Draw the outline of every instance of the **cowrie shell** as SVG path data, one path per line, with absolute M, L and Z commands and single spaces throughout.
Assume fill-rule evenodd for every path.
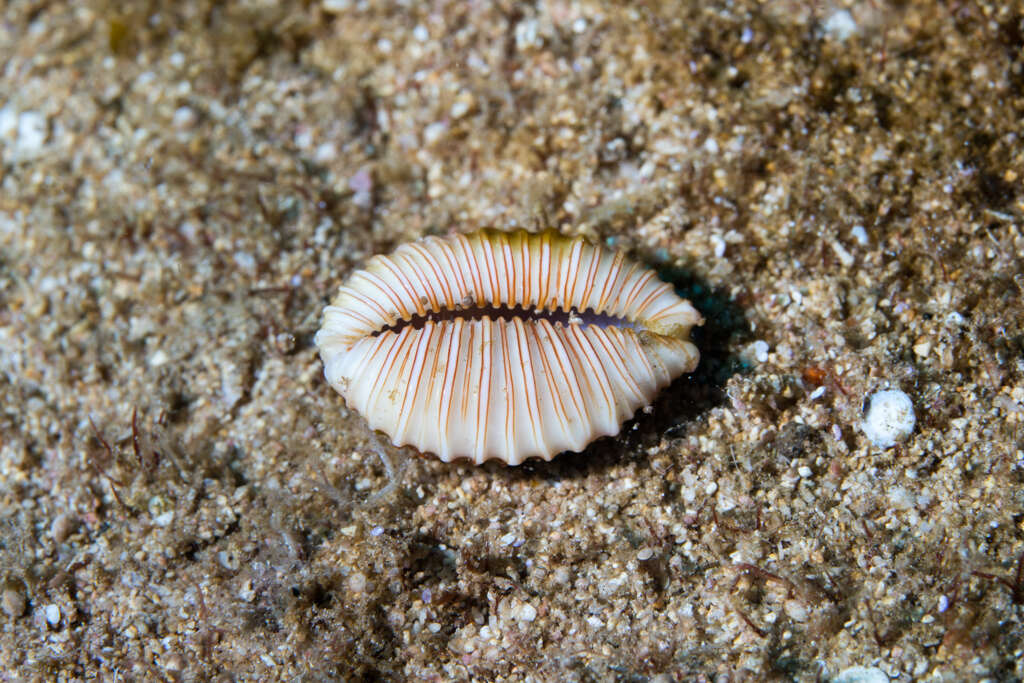
M 314 339 L 324 363 L 326 379 L 373 428 L 387 434 L 396 446 L 408 445 L 448 461 L 463 457 L 478 463 L 494 458 L 515 466 L 531 456 L 549 460 L 562 451 L 581 451 L 597 437 L 617 434 L 623 422 L 652 401 L 660 389 L 697 366 L 699 353 L 689 338 L 690 328 L 703 322 L 699 313 L 651 270 L 617 252 L 553 233 L 481 231 L 444 237 L 429 237 L 399 246 L 392 254 L 375 256 L 343 284 L 332 304 L 325 309 L 323 326 Z

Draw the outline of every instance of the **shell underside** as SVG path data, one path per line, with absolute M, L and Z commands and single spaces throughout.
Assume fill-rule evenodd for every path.
M 478 463 L 492 457 L 515 465 L 530 457 L 549 459 L 563 451 L 579 451 L 597 437 L 617 434 L 622 423 L 679 375 L 693 370 L 700 355 L 689 339 L 689 328 L 702 322 L 699 314 L 651 271 L 618 253 L 551 233 L 483 231 L 444 238 L 432 237 L 401 245 L 391 255 L 374 257 L 341 287 L 316 337 L 329 383 L 375 428 L 388 434 L 395 445 L 409 445 L 447 461 L 464 457 Z M 614 323 L 594 324 L 576 312 L 592 312 Z M 530 312 L 567 313 L 566 323 Z

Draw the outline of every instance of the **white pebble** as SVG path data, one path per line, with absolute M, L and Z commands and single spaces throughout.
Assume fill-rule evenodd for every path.
M 863 225 L 856 225 L 851 230 L 851 235 L 858 244 L 862 246 L 867 246 L 869 243 L 868 233 Z
M 832 241 L 832 248 L 841 264 L 847 267 L 851 266 L 854 262 L 854 258 L 850 253 L 842 244 L 837 241 Z
M 466 115 L 471 109 L 473 102 L 470 97 L 460 97 L 453 103 L 450 109 L 449 114 L 452 119 L 459 119 Z
M 28 159 L 37 156 L 42 150 L 48 136 L 48 122 L 44 116 L 34 111 L 29 111 L 18 113 L 10 106 L 0 108 L 0 149 L 8 147 L 18 159 Z
M 233 260 L 238 267 L 246 271 L 254 272 L 256 268 L 257 262 L 254 256 L 246 252 L 238 251 L 233 254 Z
M 45 607 L 45 617 L 47 622 L 52 626 L 57 626 L 60 621 L 61 615 L 59 607 L 53 603 Z
M 314 159 L 317 163 L 324 164 L 334 160 L 338 154 L 335 145 L 331 142 L 325 142 L 316 147 L 314 154 Z
M 515 41 L 517 50 L 521 51 L 535 47 L 540 47 L 543 43 L 538 34 L 538 21 L 532 18 L 528 18 L 516 24 L 515 31 Z
M 752 348 L 756 360 L 762 363 L 768 361 L 769 347 L 766 341 L 761 340 L 753 342 Z
M 896 509 L 908 510 L 914 508 L 914 498 L 906 488 L 900 486 L 896 486 L 889 489 L 888 494 L 889 501 Z
M 303 126 L 297 129 L 293 137 L 294 144 L 300 149 L 307 150 L 311 149 L 314 143 L 313 132 L 308 128 Z
M 953 326 L 963 326 L 966 322 L 965 318 L 958 312 L 953 311 L 946 316 L 946 324 Z
M 804 465 L 798 468 L 798 473 L 801 478 L 807 478 L 811 477 L 813 473 L 811 469 L 808 466 Z
M 173 522 L 174 516 L 174 510 L 170 510 L 161 514 L 160 514 L 153 518 L 153 522 L 156 526 L 163 527 L 167 527 Z
M 898 390 L 888 390 L 875 393 L 871 398 L 866 417 L 861 428 L 873 445 L 879 448 L 886 449 L 912 435 L 916 422 L 913 404 L 908 394 Z
M 719 259 L 724 257 L 727 246 L 725 241 L 720 235 L 713 235 L 710 239 L 711 244 L 712 242 L 714 256 Z
M 367 579 L 365 575 L 357 572 L 351 575 L 348 580 L 348 586 L 351 591 L 355 593 L 362 593 L 367 588 Z
M 183 221 L 178 228 L 178 232 L 186 239 L 191 242 L 196 241 L 198 234 L 197 225 L 189 221 Z
M 172 125 L 179 130 L 191 128 L 197 122 L 197 116 L 193 109 L 187 106 L 181 106 L 175 110 L 172 119 Z
M 828 17 L 823 26 L 825 33 L 836 40 L 841 42 L 846 40 L 856 32 L 858 27 L 849 10 L 842 9 L 835 12 Z
M 220 565 L 227 570 L 236 571 L 240 568 L 240 562 L 238 557 L 226 551 L 218 551 L 217 558 Z
M 17 128 L 18 115 L 11 106 L 0 108 L 0 140 L 13 137 Z
M 790 618 L 798 622 L 806 621 L 808 617 L 808 609 L 800 600 L 794 599 L 784 601 L 783 609 Z
M 833 683 L 888 683 L 889 679 L 887 675 L 880 669 L 873 667 L 854 666 L 846 669 L 839 673 L 836 677 L 832 679 Z
M 435 122 L 426 126 L 423 131 L 423 140 L 425 145 L 428 146 L 435 144 L 442 136 L 445 132 L 447 125 L 443 122 Z
M 37 152 L 45 143 L 48 132 L 48 124 L 44 116 L 34 111 L 28 111 L 20 114 L 18 120 L 18 136 L 16 142 L 16 148 L 24 154 Z
M 521 621 L 530 622 L 534 621 L 537 615 L 537 610 L 531 605 L 526 603 L 520 608 L 518 616 Z

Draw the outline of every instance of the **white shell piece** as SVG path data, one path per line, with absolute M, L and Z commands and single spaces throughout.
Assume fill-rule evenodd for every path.
M 899 390 L 887 390 L 877 392 L 871 396 L 868 410 L 861 429 L 875 447 L 887 449 L 905 440 L 913 433 L 916 422 L 913 402 L 907 394 Z
M 530 457 L 549 459 L 563 451 L 582 451 L 594 438 L 618 433 L 620 426 L 677 376 L 693 370 L 700 356 L 688 337 L 691 326 L 703 322 L 699 314 L 651 271 L 617 253 L 557 234 L 480 232 L 446 238 L 432 237 L 403 245 L 390 255 L 374 257 L 342 286 L 316 337 L 329 383 L 375 428 L 388 434 L 395 445 L 409 445 L 447 461 L 464 457 L 479 463 L 491 457 L 515 465 Z M 614 319 L 613 324 L 591 324 L 575 313 L 591 311 Z M 568 322 L 555 322 L 533 315 L 547 311 L 568 313 Z

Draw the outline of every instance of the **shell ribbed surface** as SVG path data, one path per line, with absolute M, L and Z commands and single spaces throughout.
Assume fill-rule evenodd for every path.
M 329 383 L 375 428 L 388 434 L 395 445 L 409 445 L 448 460 L 465 457 L 479 463 L 492 457 L 515 465 L 532 456 L 548 459 L 563 451 L 580 451 L 596 437 L 618 433 L 620 425 L 676 377 L 695 368 L 699 354 L 688 338 L 690 327 L 701 322 L 700 315 L 653 272 L 618 253 L 557 234 L 480 232 L 443 238 L 431 237 L 399 246 L 391 255 L 374 257 L 341 287 L 316 337 Z M 567 322 L 546 320 L 545 312 L 570 313 Z M 605 317 L 600 325 L 585 322 L 588 310 Z

